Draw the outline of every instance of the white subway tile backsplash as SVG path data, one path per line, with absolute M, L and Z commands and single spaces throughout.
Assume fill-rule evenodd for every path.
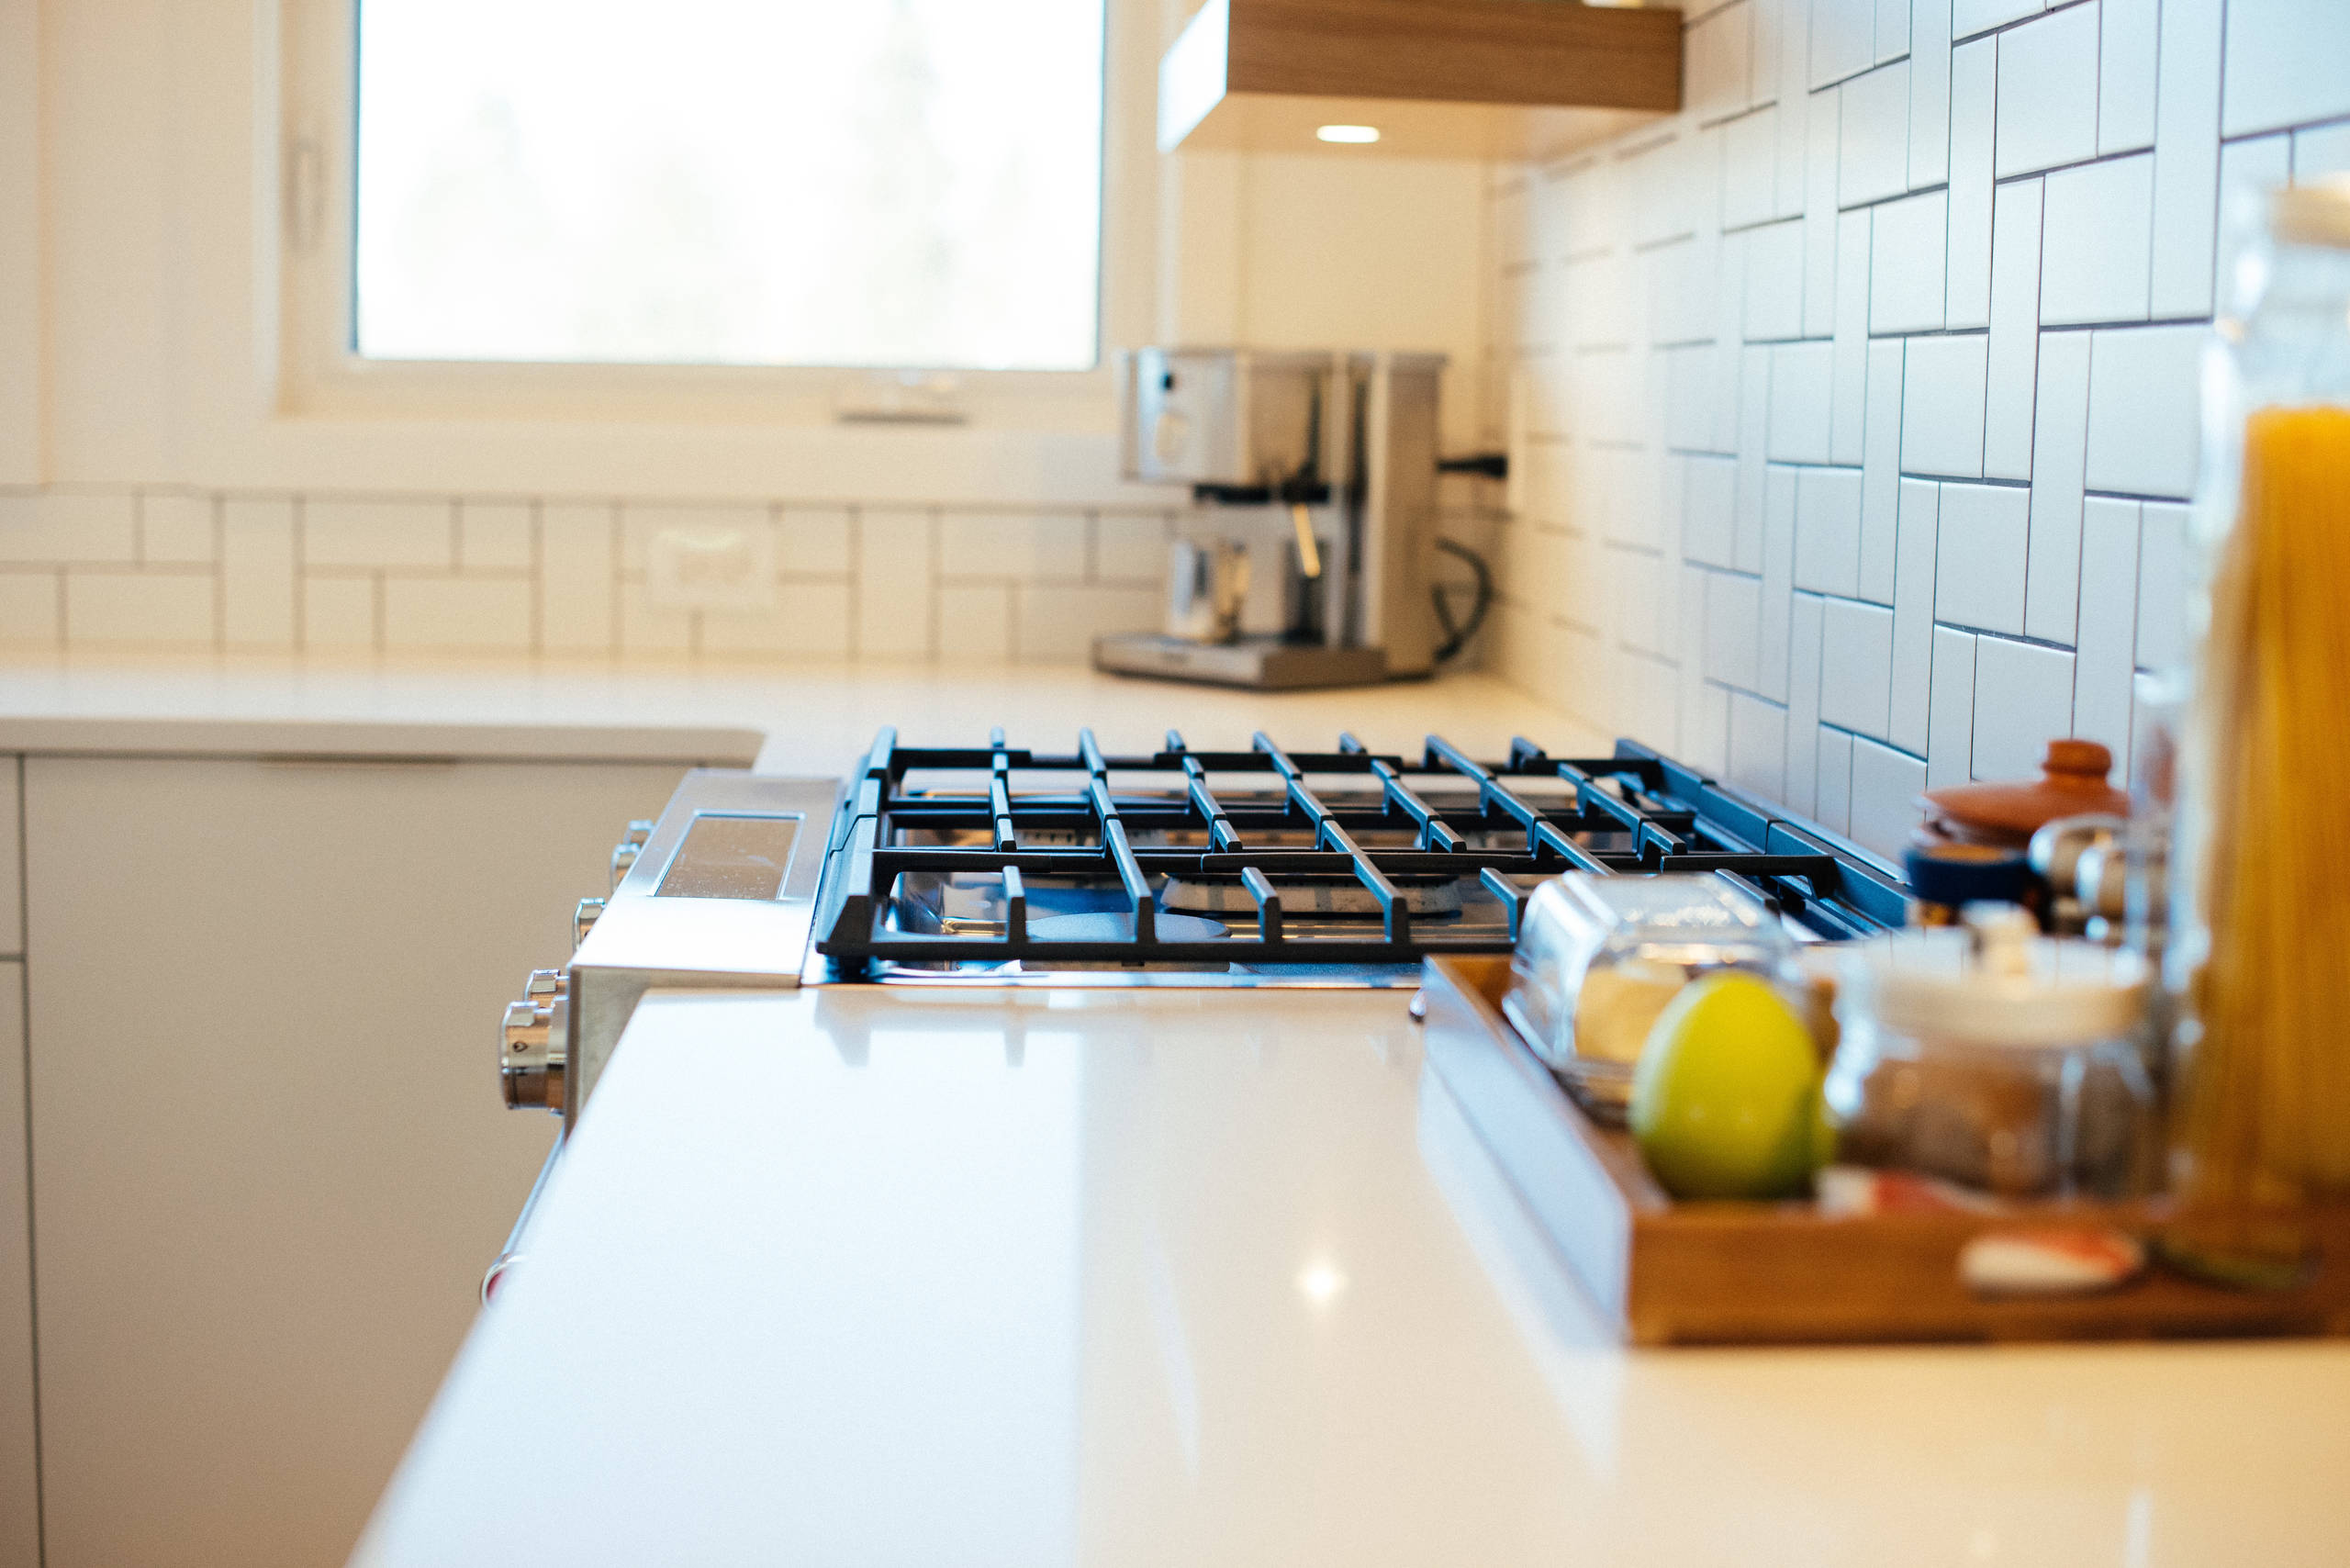
M 1004 663 L 1013 657 L 1013 585 L 1002 583 L 944 583 L 938 588 L 938 633 L 941 649 L 951 649 L 957 662 Z
M 516 654 L 531 652 L 533 644 L 533 587 L 528 577 L 406 577 L 387 575 L 382 585 L 383 643 L 387 651 L 421 650 Z
M 1807 0 L 1769 0 L 1778 17 L 1767 27 L 1758 27 L 1758 40 L 1767 36 L 1776 53 L 1757 56 L 1757 95 L 1763 90 L 1762 72 L 1774 72 L 1771 86 L 1778 110 L 1777 204 L 1780 216 L 1794 216 L 1807 209 L 1810 145 L 1823 134 L 1818 122 L 1824 118 L 1829 154 L 1828 208 L 1833 209 L 1833 159 L 1835 105 L 1832 96 L 1815 96 L 1808 92 L 1808 53 L 1812 8 Z
M 2163 0 L 2158 46 L 2150 310 L 2157 319 L 2207 315 L 2211 308 L 2219 148 L 2222 0 Z
M 543 650 L 552 655 L 610 654 L 617 648 L 614 540 L 617 529 L 613 508 L 608 505 L 548 503 L 540 513 L 543 561 L 538 586 L 538 622 Z
M 1812 812 L 1816 803 L 1818 767 L 1817 734 L 1821 690 L 1824 601 L 1813 595 L 1799 593 L 1793 596 L 1790 637 L 1788 695 L 1785 729 L 1786 783 L 1784 800 L 1788 808 L 1805 815 Z
M 1708 680 L 1750 690 L 1758 688 L 1760 635 L 1761 584 L 1759 577 L 1735 573 L 1714 572 L 1705 576 L 1703 674 Z
M 1683 466 L 1683 551 L 1691 560 L 1725 568 L 1735 565 L 1735 502 L 1737 465 L 1733 458 L 1690 455 L 1679 460 Z
M 252 499 L 230 497 L 221 502 L 222 554 L 220 585 L 223 639 L 230 649 L 286 649 L 295 645 L 295 589 L 294 504 L 285 499 Z
M 2047 742 L 2071 734 L 2075 655 L 2067 651 L 1985 636 L 1977 640 L 1972 766 L 1975 778 L 1988 780 L 2024 780 L 2037 778 Z
M 129 573 L 68 569 L 65 575 L 64 637 L 69 644 L 130 644 L 210 647 L 216 640 L 216 582 L 212 573 Z
M 1722 175 L 1718 221 L 1723 229 L 1738 229 L 1768 222 L 1779 217 L 1776 184 L 1776 164 L 1779 150 L 1775 108 L 1767 106 L 1746 113 L 1720 128 Z
M 2331 0 L 2230 0 L 2226 17 L 2223 135 L 2230 137 L 2350 115 L 2350 8 Z
M 1937 191 L 1886 204 L 1874 210 L 1871 251 L 1870 331 L 1874 334 L 1933 330 L 1944 326 L 1948 193 Z
M 1770 350 L 1766 347 L 1750 347 L 1743 351 L 1740 384 L 1734 564 L 1740 571 L 1760 572 L 1762 549 L 1762 507 L 1770 404 Z
M 1894 612 L 1882 607 L 1830 598 L 1823 602 L 1819 718 L 1825 722 L 1864 734 L 1883 737 L 1888 731 Z
M 1917 801 L 1925 785 L 1925 765 L 1921 758 L 1863 739 L 1853 741 L 1849 835 L 1864 847 L 1898 865 L 1907 844 L 1920 821 L 1921 811 Z
M 640 579 L 624 579 L 619 585 L 616 608 L 618 652 L 625 657 L 671 659 L 689 656 L 696 651 L 699 617 L 695 613 L 658 608 L 652 604 L 645 582 Z
M 1796 470 L 1796 535 L 1793 580 L 1796 588 L 1813 592 L 1856 598 L 1859 591 L 1863 478 L 1858 469 L 1807 467 Z
M 2147 313 L 2153 247 L 2154 154 L 2141 154 L 2052 173 L 2045 179 L 2043 254 L 2041 268 L 2041 321 L 2052 325 L 2143 320 Z
M 2065 332 L 2041 335 L 2036 394 L 2025 630 L 2028 635 L 2060 642 L 2071 642 L 2077 593 L 2077 562 L 2088 414 L 2090 333 Z
M 462 571 L 507 570 L 527 573 L 534 567 L 534 509 L 527 502 L 460 501 L 458 505 L 457 565 Z
M 1729 782 L 1774 801 L 1785 798 L 1787 714 L 1784 707 L 1735 690 L 1729 694 Z
M 2031 178 L 2000 186 L 1996 199 L 1993 235 L 1991 325 L 1986 372 L 1986 406 L 1982 473 L 1988 478 L 2031 479 L 2037 366 L 2039 274 L 2041 252 L 2042 182 Z
M 2350 121 L 2295 132 L 2292 140 L 2292 179 L 2303 184 L 2325 174 L 2350 172 Z
M 2134 611 L 2135 663 L 2141 668 L 2160 673 L 2182 669 L 2188 655 L 2186 605 L 2188 577 L 2188 509 L 2179 504 L 2149 502 L 2143 507 Z
M 932 602 L 935 521 L 927 511 L 910 509 L 865 508 L 856 519 L 857 569 L 853 607 L 856 653 L 861 657 L 926 658 L 937 650 Z
M 1684 107 L 1700 124 L 1710 124 L 1747 111 L 1750 95 L 1752 3 L 1731 5 L 1689 26 L 1685 33 Z
M 1952 116 L 1952 0 L 1901 0 L 1908 23 L 1906 47 L 1909 56 L 1911 102 L 1908 140 L 1908 185 L 1912 190 L 1942 184 L 1950 177 Z
M 1863 461 L 1867 415 L 1866 397 L 1871 212 L 1864 209 L 1836 215 L 1831 405 L 1830 461 L 1851 465 Z
M 1982 333 L 1922 337 L 1909 342 L 1905 367 L 1901 466 L 1906 474 L 1978 477 L 1982 474 L 1987 341 Z
M 2043 8 L 2042 0 L 1954 0 L 1953 34 L 1959 38 L 1969 38 L 2040 13 Z
M 1847 282 L 1843 269 L 1848 252 L 1843 238 L 1846 227 L 1836 200 L 1839 154 L 1839 94 L 1824 93 L 1809 103 L 1802 205 L 1805 236 L 1804 266 L 1804 334 L 1810 337 L 1829 336 L 1840 330 L 1838 313 Z M 1860 286 L 1862 301 L 1865 302 L 1865 227 L 1855 275 L 1850 281 Z M 1858 212 L 1852 217 L 1864 223 L 1865 215 Z
M 1995 164 L 1998 176 L 2006 177 L 2083 161 L 2096 155 L 2098 106 L 2094 86 L 2098 76 L 2099 13 L 2097 0 L 2089 0 L 2002 33 L 1998 39 L 1998 116 Z
M 2021 634 L 2025 620 L 2025 553 L 2029 531 L 2030 492 L 2020 487 L 1951 484 L 1942 487 L 1935 578 L 1934 619 L 1971 629 Z
M 394 566 L 445 570 L 455 566 L 456 507 L 452 500 L 364 499 L 306 497 L 299 506 L 301 557 L 305 570 Z
M 940 568 L 946 577 L 1017 577 L 1038 580 L 1083 581 L 1087 576 L 1088 522 L 1083 516 L 1064 514 L 1024 516 L 947 511 L 939 517 Z
M 1772 352 L 1766 455 L 1774 462 L 1827 463 L 1831 455 L 1830 431 L 1834 361 L 1833 344 L 1826 341 L 1777 345 Z
M 2158 0 L 2101 0 L 2098 151 L 2102 156 L 2150 148 L 2154 141 Z
M 1853 738 L 1849 733 L 1822 725 L 1818 734 L 1815 820 L 1834 833 L 1844 834 L 1849 832 Z
M 2198 368 L 2209 329 L 2191 325 L 2099 331 L 2092 334 L 2085 478 L 2087 489 L 2167 498 L 2185 498 L 2192 495 L 2199 459 L 2199 414 Z
M 62 643 L 62 617 L 61 608 L 62 576 L 57 569 L 0 569 L 0 646 L 53 649 Z
M 1684 689 L 1682 711 L 1681 740 L 1682 760 L 1689 766 L 1717 778 L 1728 772 L 1729 715 L 1729 692 L 1725 687 L 1704 681 L 1692 689 Z
M 1976 637 L 1971 633 L 1938 625 L 1934 632 L 1932 653 L 1932 687 L 1930 709 L 1927 784 L 1930 789 L 1967 781 L 1971 777 L 1972 733 Z
M 1821 89 L 1868 70 L 1874 62 L 1874 0 L 1810 0 L 1810 86 Z
M 1868 349 L 1866 394 L 1867 414 L 1863 472 L 1863 503 L 1860 560 L 1862 598 L 1886 604 L 1893 602 L 1896 584 L 1898 496 L 1905 343 L 1898 339 L 1872 342 Z
M 1098 581 L 1137 584 L 1163 582 L 1168 573 L 1170 528 L 1165 517 L 1105 514 L 1096 520 L 1095 571 Z M 943 642 L 942 645 L 952 648 L 953 644 Z
M 1790 612 L 1796 521 L 1796 470 L 1776 464 L 1769 469 L 1766 481 L 1764 557 L 1761 580 L 1758 633 L 1758 669 L 1755 689 L 1774 702 L 1785 702 L 1789 664 Z
M 699 623 L 699 651 L 703 656 L 722 659 L 777 657 L 841 659 L 849 656 L 849 586 L 845 582 L 793 580 L 778 583 L 775 605 L 768 610 L 748 613 L 705 613 Z M 939 592 L 942 617 L 951 589 L 942 587 Z M 987 657 L 982 648 L 973 647 L 970 657 Z
M 1803 335 L 1804 221 L 1799 219 L 1771 224 L 1747 232 L 1745 249 L 1743 333 L 1750 342 L 1793 339 Z
M 137 511 L 135 495 L 128 490 L 105 492 L 50 491 L 43 494 L 0 496 L 0 563 L 43 563 L 132 564 L 136 558 Z
M 1106 633 L 1150 630 L 1159 625 L 1163 609 L 1162 595 L 1156 589 L 1118 587 L 1020 584 L 1015 586 L 1013 654 L 1024 662 L 1075 663 L 1089 657 L 1093 638 Z
M 1906 61 L 1882 66 L 1844 83 L 1840 91 L 1840 162 L 1838 203 L 1847 208 L 1900 195 L 1908 188 L 1909 67 Z
M 343 653 L 374 652 L 382 648 L 378 607 L 378 579 L 372 572 L 356 575 L 304 574 L 300 586 L 302 649 L 310 653 Z
M 1986 326 L 1989 322 L 1994 196 L 1993 165 L 1995 120 L 1997 39 L 1984 39 L 1956 48 L 1951 58 L 1946 324 L 1953 330 Z
M 778 569 L 789 576 L 848 577 L 853 572 L 851 521 L 847 509 L 839 507 L 804 507 L 787 504 L 777 510 Z
M 2116 756 L 2126 756 L 2130 746 L 2135 662 L 2135 612 L 2141 506 L 2136 502 L 2090 497 L 2085 503 L 2081 548 L 2081 580 L 2073 713 L 2074 734 L 2106 744 Z
M 1911 48 L 1911 0 L 1876 0 L 1875 52 L 1879 62 L 1896 60 L 1909 52 Z
M 143 564 L 196 564 L 210 566 L 217 563 L 216 498 L 209 495 L 149 491 L 139 496 L 139 560 Z
M 1903 749 L 1922 755 L 1927 745 L 1940 487 L 1930 482 L 1904 478 L 1900 485 L 1899 536 L 1894 608 L 1894 634 L 1891 656 L 1888 739 Z

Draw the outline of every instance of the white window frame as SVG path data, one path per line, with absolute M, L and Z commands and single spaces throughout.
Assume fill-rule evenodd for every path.
M 581 422 L 836 424 L 844 409 L 882 403 L 900 373 L 823 367 L 366 360 L 353 352 L 356 0 L 285 0 L 281 14 L 276 412 L 297 417 Z M 1156 151 L 1153 140 L 1159 17 L 1154 0 L 1105 0 L 1102 174 L 1096 365 L 1082 371 L 948 371 L 951 402 L 972 427 L 1100 433 L 1114 424 L 1116 351 L 1145 342 L 1154 315 Z

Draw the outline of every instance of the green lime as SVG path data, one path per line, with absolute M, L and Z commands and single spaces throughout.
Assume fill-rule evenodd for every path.
M 1753 975 L 1724 972 L 1688 985 L 1658 1017 L 1636 1069 L 1629 1108 L 1629 1127 L 1653 1175 L 1671 1194 L 1684 1199 L 1789 1197 L 1804 1193 L 1827 1148 L 1818 1053 L 1799 1015 L 1769 984 Z

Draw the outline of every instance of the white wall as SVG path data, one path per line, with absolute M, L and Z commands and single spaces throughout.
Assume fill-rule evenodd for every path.
M 1505 526 L 1499 660 L 1516 680 L 1604 725 L 1648 738 L 1882 849 L 1897 847 L 1929 784 L 2031 775 L 2045 738 L 2076 733 L 2127 753 L 2139 672 L 2175 650 L 2184 505 L 2196 478 L 2197 361 L 2211 311 L 2221 190 L 2350 166 L 2350 7 L 2332 0 L 1697 0 L 1687 8 L 1688 110 L 1667 125 L 1550 167 L 1509 171 L 1495 182 L 1500 317 L 1516 369 L 1516 520 Z
M 494 375 L 420 407 L 303 399 L 283 379 L 279 215 L 280 135 L 304 79 L 280 63 L 325 0 L 0 0 L 0 642 L 290 651 L 444 649 L 661 656 L 1078 656 L 1094 631 L 1154 623 L 1167 516 L 1182 497 L 1120 481 L 1108 375 L 1087 396 L 1013 410 L 987 406 L 962 430 L 845 428 L 806 418 L 806 402 L 693 375 L 518 393 Z M 1459 445 L 1476 437 L 1490 274 L 1483 165 L 1377 158 L 1156 155 L 1149 145 L 1156 54 L 1185 9 L 1180 0 L 1113 0 L 1106 302 L 1110 349 L 1157 340 L 1440 349 L 1457 361 L 1447 428 Z M 738 622 L 655 616 L 641 604 L 646 520 L 715 506 L 778 531 L 780 610 Z M 1453 487 L 1450 526 L 1473 537 L 1479 525 L 1471 487 Z

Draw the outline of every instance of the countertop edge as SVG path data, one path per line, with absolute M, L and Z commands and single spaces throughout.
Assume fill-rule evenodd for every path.
M 0 754 L 122 756 L 583 762 L 672 762 L 749 767 L 767 741 L 766 731 L 751 727 L 585 724 L 557 721 L 482 722 L 351 719 L 24 715 L 0 717 Z

